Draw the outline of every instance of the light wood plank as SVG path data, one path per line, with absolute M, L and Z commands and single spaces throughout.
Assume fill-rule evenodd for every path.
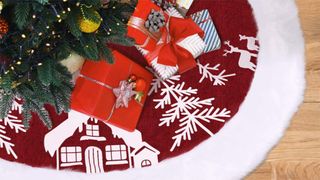
M 306 54 L 307 60 L 306 69 L 310 71 L 311 70 L 316 71 L 320 71 L 320 55 L 319 51 L 320 43 L 320 36 L 315 35 L 313 36 L 306 36 L 304 37 L 308 38 L 306 42 L 307 42 L 306 46 Z M 320 31 L 319 29 L 318 31 Z M 320 28 L 320 25 L 319 26 Z
M 267 159 L 258 169 L 245 179 L 252 180 L 259 179 L 257 180 L 280 179 L 278 180 L 287 179 L 300 179 L 304 180 L 313 179 L 320 179 L 320 124 L 319 120 L 320 116 L 320 103 L 304 103 L 300 110 L 296 115 L 286 134 L 279 145 L 272 150 Z
M 320 103 L 320 70 L 309 70 L 306 72 L 307 82 L 307 87 L 306 89 L 304 102 L 307 103 Z M 320 63 L 319 61 L 319 65 L 315 65 L 314 68 L 320 68 Z M 319 43 L 318 50 L 319 52 L 320 50 L 320 45 Z M 309 61 L 312 62 L 314 61 Z
M 263 169 L 259 170 L 246 179 L 249 180 L 262 180 L 266 179 L 277 180 L 309 180 L 318 180 L 320 176 L 320 164 L 318 160 L 302 160 L 296 161 L 280 160 L 278 161 L 268 162 L 263 165 Z
M 296 114 L 288 130 L 289 131 L 303 131 L 318 132 L 319 134 L 320 128 L 320 104 L 318 103 L 304 103 L 300 108 L 300 109 Z

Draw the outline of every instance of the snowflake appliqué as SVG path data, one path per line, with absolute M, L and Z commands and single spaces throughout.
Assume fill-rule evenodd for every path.
M 226 74 L 226 70 L 222 70 L 220 73 L 216 74 L 212 73 L 219 71 L 220 64 L 218 64 L 214 66 L 210 67 L 210 64 L 203 65 L 198 61 L 197 60 L 197 64 L 198 66 L 199 72 L 202 76 L 199 82 L 200 83 L 202 83 L 205 79 L 209 79 L 213 84 L 215 86 L 220 86 L 225 85 L 226 82 L 228 82 L 228 78 L 231 77 L 236 76 L 236 73 Z
M 159 99 L 154 99 L 156 109 L 164 109 L 170 107 L 162 116 L 160 120 L 159 126 L 165 126 L 169 127 L 174 123 L 179 123 L 179 128 L 175 130 L 175 134 L 172 138 L 174 142 L 171 147 L 170 152 L 174 151 L 178 147 L 180 147 L 183 141 L 191 141 L 193 135 L 201 129 L 211 136 L 214 135 L 212 131 L 207 128 L 205 124 L 208 124 L 214 121 L 224 123 L 226 118 L 229 118 L 231 113 L 227 108 L 217 108 L 212 105 L 215 98 L 201 99 L 197 97 L 198 90 L 191 87 L 186 87 L 185 82 L 178 83 L 180 80 L 181 75 L 177 75 L 163 81 L 158 75 L 153 81 L 149 94 L 160 92 L 161 98 Z M 214 86 L 222 86 L 227 82 L 229 77 L 235 76 L 235 74 L 225 74 L 225 69 L 217 75 L 213 75 L 212 71 L 219 71 L 219 64 L 211 68 L 209 64 L 203 65 L 198 62 L 199 72 L 202 76 L 199 82 L 201 83 L 203 80 L 208 78 L 212 81 Z
M 15 144 L 11 142 L 11 140 L 12 138 L 7 135 L 7 130 L 10 129 L 15 131 L 15 133 L 26 132 L 22 123 L 22 120 L 17 117 L 18 116 L 12 115 L 12 111 L 17 111 L 20 115 L 22 112 L 22 105 L 16 101 L 14 101 L 11 111 L 7 114 L 9 115 L 3 119 L 0 119 L 0 152 L 3 148 L 9 156 L 10 155 L 16 159 L 18 159 L 18 157 L 14 149 Z

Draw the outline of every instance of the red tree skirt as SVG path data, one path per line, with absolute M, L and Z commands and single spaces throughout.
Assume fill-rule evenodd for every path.
M 148 167 L 156 164 L 166 159 L 180 155 L 189 151 L 208 138 L 215 135 L 237 112 L 247 93 L 254 75 L 254 68 L 258 54 L 257 29 L 250 5 L 244 0 L 235 0 L 231 1 L 221 0 L 199 0 L 194 3 L 189 13 L 196 12 L 203 9 L 209 9 L 222 41 L 228 42 L 239 50 L 224 56 L 224 50 L 230 50 L 229 45 L 223 44 L 220 50 L 203 55 L 198 60 L 198 67 L 180 76 L 175 76 L 164 82 L 156 78 L 155 79 L 136 131 L 132 133 L 127 133 L 116 128 L 90 119 L 85 123 L 70 137 L 66 139 L 62 145 L 56 149 L 53 157 L 44 149 L 44 136 L 49 132 L 35 116 L 32 121 L 30 129 L 26 132 L 21 128 L 19 120 L 21 117 L 18 111 L 13 111 L 9 117 L 0 121 L 0 140 L 5 142 L 0 149 L 0 157 L 7 160 L 14 161 L 37 167 L 47 167 L 59 169 L 73 169 L 73 170 L 93 173 L 134 168 Z M 139 62 L 145 61 L 134 48 L 118 48 L 120 52 Z M 54 129 L 67 118 L 67 113 L 57 117 L 52 108 L 47 107 L 53 119 Z M 55 144 L 53 140 L 46 144 Z

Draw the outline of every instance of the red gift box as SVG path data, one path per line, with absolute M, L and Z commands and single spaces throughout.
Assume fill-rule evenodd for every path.
M 148 63 L 162 79 L 167 79 L 178 72 L 181 74 L 197 66 L 195 58 L 197 58 L 202 53 L 205 47 L 205 44 L 202 38 L 204 34 L 203 30 L 190 18 L 185 19 L 175 8 L 169 8 L 165 11 L 162 11 L 160 7 L 156 5 L 150 0 L 139 0 L 136 8 L 128 24 L 128 36 L 134 38 L 136 42 L 136 46 L 140 52 L 144 55 Z M 160 29 L 158 33 L 152 33 L 145 27 L 145 23 L 147 20 L 149 15 L 152 10 L 159 11 L 164 15 L 166 25 Z
M 150 0 L 139 0 L 136 7 L 134 12 L 131 17 L 128 23 L 128 36 L 134 39 L 135 39 L 136 43 L 138 46 L 150 51 L 153 50 L 160 39 L 162 35 L 164 28 L 161 28 L 159 32 L 154 32 L 152 33 L 147 30 L 144 26 L 145 21 L 148 17 L 152 10 L 161 11 L 162 11 L 160 7 L 156 5 Z M 167 17 L 165 13 L 164 15 Z
M 134 131 L 138 122 L 142 110 L 153 78 L 152 74 L 125 56 L 114 50 L 115 64 L 109 64 L 104 61 L 95 62 L 93 61 L 86 61 L 82 68 L 80 75 L 76 82 L 75 88 L 72 94 L 71 101 L 71 109 L 72 109 L 116 126 L 129 131 Z M 144 91 L 144 95 L 140 103 L 133 99 L 130 100 L 127 108 L 123 107 L 115 108 L 116 97 L 113 92 L 113 88 L 118 88 L 121 81 L 126 80 L 133 74 L 139 78 L 143 79 L 147 85 Z

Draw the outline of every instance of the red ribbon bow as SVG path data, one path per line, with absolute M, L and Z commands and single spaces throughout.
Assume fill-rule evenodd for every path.
M 190 18 L 186 19 L 174 17 L 170 17 L 167 31 L 164 32 L 162 38 L 163 43 L 159 44 L 156 49 L 156 50 L 148 54 L 147 58 L 150 62 L 158 56 L 158 63 L 163 65 L 174 66 L 178 65 L 181 73 L 184 69 L 189 67 L 191 64 L 195 64 L 195 60 L 193 56 L 189 51 L 178 45 L 178 43 L 189 36 L 197 34 L 201 37 L 203 37 L 204 33 L 202 29 Z

